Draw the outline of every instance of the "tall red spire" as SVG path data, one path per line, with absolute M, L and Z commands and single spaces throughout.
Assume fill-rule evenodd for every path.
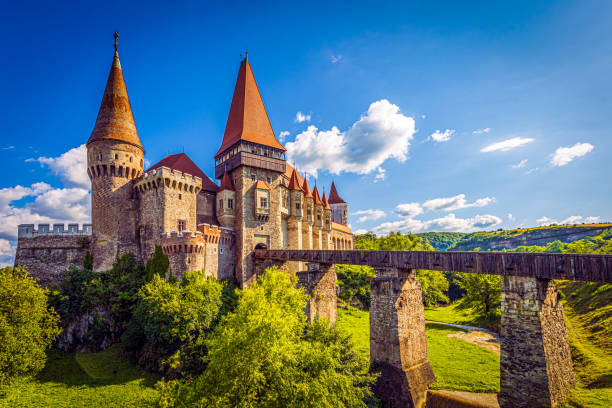
M 332 181 L 328 202 L 331 204 L 345 203 L 345 202 L 338 194 L 337 190 L 333 181 Z
M 322 201 L 324 209 L 329 210 L 331 210 L 331 208 L 327 199 L 326 196 L 325 192 L 324 192 L 322 197 Z
M 323 204 L 318 191 L 317 187 L 315 185 L 315 189 L 314 187 L 313 192 L 314 204 Z
M 302 189 L 304 192 L 304 198 L 313 198 L 313 193 L 310 188 L 307 182 L 307 180 L 305 177 L 303 180 Z
M 115 51 L 109 75 L 97 118 L 94 128 L 87 143 L 103 139 L 119 140 L 136 146 L 144 150 L 138 135 L 119 59 L 117 48 L 117 41 L 118 35 L 115 31 Z
M 294 169 L 291 175 L 290 181 L 288 187 L 288 189 L 293 190 L 301 190 L 300 184 L 298 179 L 297 176 L 297 171 Z
M 260 93 L 247 57 L 241 63 L 232 100 L 222 144 L 216 155 L 218 155 L 239 141 L 242 140 L 267 146 L 285 151 L 285 149 L 278 141 L 275 136 Z
M 226 190 L 235 191 L 230 177 L 228 173 L 224 173 L 220 186 L 219 191 L 224 190 Z

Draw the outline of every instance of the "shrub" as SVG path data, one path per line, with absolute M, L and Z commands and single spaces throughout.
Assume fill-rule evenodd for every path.
M 44 367 L 46 360 L 46 351 L 60 332 L 58 314 L 52 309 L 47 306 L 47 290 L 41 288 L 25 269 L 7 267 L 0 269 L 0 385 L 5 385 L 20 377 L 27 377 L 35 375 Z
M 206 370 L 192 381 L 173 381 L 160 383 L 161 394 L 160 407 L 202 406 L 233 407 L 239 406 L 272 407 L 365 406 L 364 399 L 371 396 L 371 385 L 375 377 L 365 374 L 367 362 L 359 359 L 353 351 L 349 337 L 327 327 L 327 322 L 309 327 L 303 310 L 306 304 L 306 296 L 302 289 L 295 288 L 295 278 L 275 269 L 268 269 L 253 286 L 240 292 L 236 309 L 224 317 L 206 342 L 209 353 L 205 358 L 208 364 Z

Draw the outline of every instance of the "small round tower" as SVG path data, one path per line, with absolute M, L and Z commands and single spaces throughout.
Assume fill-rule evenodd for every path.
M 117 33 L 115 33 L 115 51 L 108 79 L 95 125 L 87 144 L 87 171 L 91 180 L 92 200 L 92 222 L 94 270 L 98 271 L 109 269 L 116 256 L 124 251 L 132 248 L 123 248 L 122 241 L 134 242 L 136 226 L 134 218 L 122 214 L 132 199 L 132 190 L 127 184 L 142 173 L 144 168 L 144 151 L 137 132 L 117 51 Z

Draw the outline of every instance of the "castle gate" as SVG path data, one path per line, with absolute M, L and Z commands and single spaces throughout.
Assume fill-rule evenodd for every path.
M 256 249 L 254 253 L 257 274 L 270 265 L 282 266 L 287 262 L 296 261 L 307 262 L 310 266 L 307 272 L 298 273 L 299 280 L 311 294 L 317 290 L 326 296 L 317 296 L 317 302 L 309 304 L 310 318 L 316 310 L 324 310 L 323 316 L 335 320 L 335 295 L 330 297 L 330 285 L 335 283 L 335 264 L 369 265 L 376 270 L 376 278 L 371 281 L 370 336 L 370 351 L 371 369 L 381 373 L 377 386 L 377 395 L 392 406 L 424 407 L 428 387 L 435 381 L 433 370 L 427 359 L 424 311 L 419 280 L 415 277 L 417 269 L 500 275 L 502 296 L 500 343 L 501 347 L 499 404 L 502 408 L 517 407 L 558 407 L 564 402 L 575 381 L 562 304 L 553 279 L 612 283 L 612 255 L 531 253 L 411 251 L 307 250 L 278 250 Z

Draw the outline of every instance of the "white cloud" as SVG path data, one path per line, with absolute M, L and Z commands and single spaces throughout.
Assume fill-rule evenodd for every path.
M 449 141 L 452 136 L 454 135 L 455 131 L 454 129 L 447 129 L 443 132 L 440 132 L 440 130 L 436 130 L 432 135 L 431 133 L 431 138 L 436 142 L 444 142 Z
M 600 217 L 596 216 L 589 216 L 585 217 L 576 215 L 570 216 L 560 221 L 544 216 L 536 220 L 536 223 L 541 226 L 544 225 L 556 224 L 560 225 L 569 224 L 579 224 L 583 223 L 587 224 L 600 222 Z
M 2 150 L 11 150 L 15 148 L 15 146 L 12 145 L 8 146 L 2 147 Z
M 321 131 L 312 125 L 306 130 L 296 136 L 295 141 L 286 144 L 288 160 L 295 163 L 303 171 L 316 176 L 318 170 L 327 170 L 334 174 L 349 172 L 361 174 L 366 174 L 378 169 L 385 160 L 393 158 L 403 163 L 408 157 L 409 146 L 415 132 L 415 123 L 413 118 L 405 116 L 399 112 L 399 107 L 386 100 L 381 100 L 371 104 L 367 112 L 345 132 L 341 132 L 336 126 L 326 131 Z
M 334 64 L 341 61 L 343 58 L 343 56 L 338 54 L 339 55 L 331 54 L 330 56 L 330 60 L 332 64 Z
M 384 223 L 374 228 L 372 231 L 379 235 L 387 234 L 391 232 L 398 231 L 405 233 L 412 232 L 437 231 L 441 230 L 448 231 L 453 231 L 470 232 L 494 227 L 502 223 L 502 219 L 493 215 L 477 215 L 471 218 L 458 218 L 452 213 L 443 217 L 426 221 L 416 220 L 411 218 L 407 218 L 397 221 Z
M 482 152 L 503 151 L 507 151 L 524 145 L 534 141 L 534 139 L 530 138 L 515 137 L 513 138 L 491 144 L 485 147 L 480 150 Z
M 0 268 L 8 266 L 13 266 L 13 261 L 15 254 L 16 249 L 14 245 L 13 247 L 8 240 L 4 239 L 0 239 Z
M 395 207 L 394 212 L 403 217 L 414 217 L 423 213 L 423 209 L 419 203 L 413 202 L 415 203 L 410 203 L 400 204 Z
M 288 131 L 281 131 L 279 135 L 279 141 L 282 142 L 284 141 L 286 137 L 290 135 L 290 132 Z
M 563 166 L 569 163 L 575 159 L 579 157 L 583 156 L 590 152 L 594 149 L 593 145 L 589 143 L 577 143 L 573 146 L 569 147 L 558 147 L 551 157 L 550 162 L 552 166 Z
M 478 199 L 472 203 L 468 203 L 465 197 L 465 194 L 460 194 L 456 196 L 445 198 L 439 198 L 428 200 L 423 203 L 423 208 L 428 211 L 440 211 L 438 210 L 450 211 L 464 208 L 477 207 L 484 207 L 495 201 L 495 197 L 486 197 Z
M 369 209 L 365 210 L 360 210 L 352 213 L 352 215 L 358 216 L 362 216 L 358 218 L 358 222 L 364 222 L 370 220 L 376 220 L 382 218 L 386 216 L 386 214 L 383 210 L 377 209 Z
M 512 165 L 511 167 L 514 168 L 523 168 L 525 167 L 528 160 L 527 159 L 523 159 L 517 164 Z
M 46 165 L 51 169 L 53 173 L 57 175 L 65 182 L 72 186 L 81 187 L 88 189 L 90 188 L 90 181 L 87 172 L 87 167 L 86 146 L 83 144 L 64 153 L 57 157 L 40 157 L 36 159 L 28 159 L 27 162 L 38 161 L 42 166 Z
M 295 122 L 300 123 L 304 122 L 312 120 L 311 119 L 311 114 L 304 114 L 300 111 L 299 111 L 296 113 Z
M 426 119 L 427 115 L 426 114 L 422 114 L 421 117 L 421 119 Z
M 380 181 L 384 181 L 386 177 L 386 169 L 385 169 L 381 167 L 377 168 L 377 173 L 374 180 L 374 183 L 376 183 Z
M 355 233 L 353 234 L 358 235 L 365 234 L 369 231 L 365 229 L 359 229 L 353 232 Z
M 491 130 L 491 128 L 490 128 L 486 127 L 488 128 L 478 129 L 475 130 L 471 133 L 476 134 L 480 134 L 489 133 Z
M 507 218 L 511 221 L 515 220 L 514 219 L 514 217 L 512 213 L 508 213 L 507 216 Z

